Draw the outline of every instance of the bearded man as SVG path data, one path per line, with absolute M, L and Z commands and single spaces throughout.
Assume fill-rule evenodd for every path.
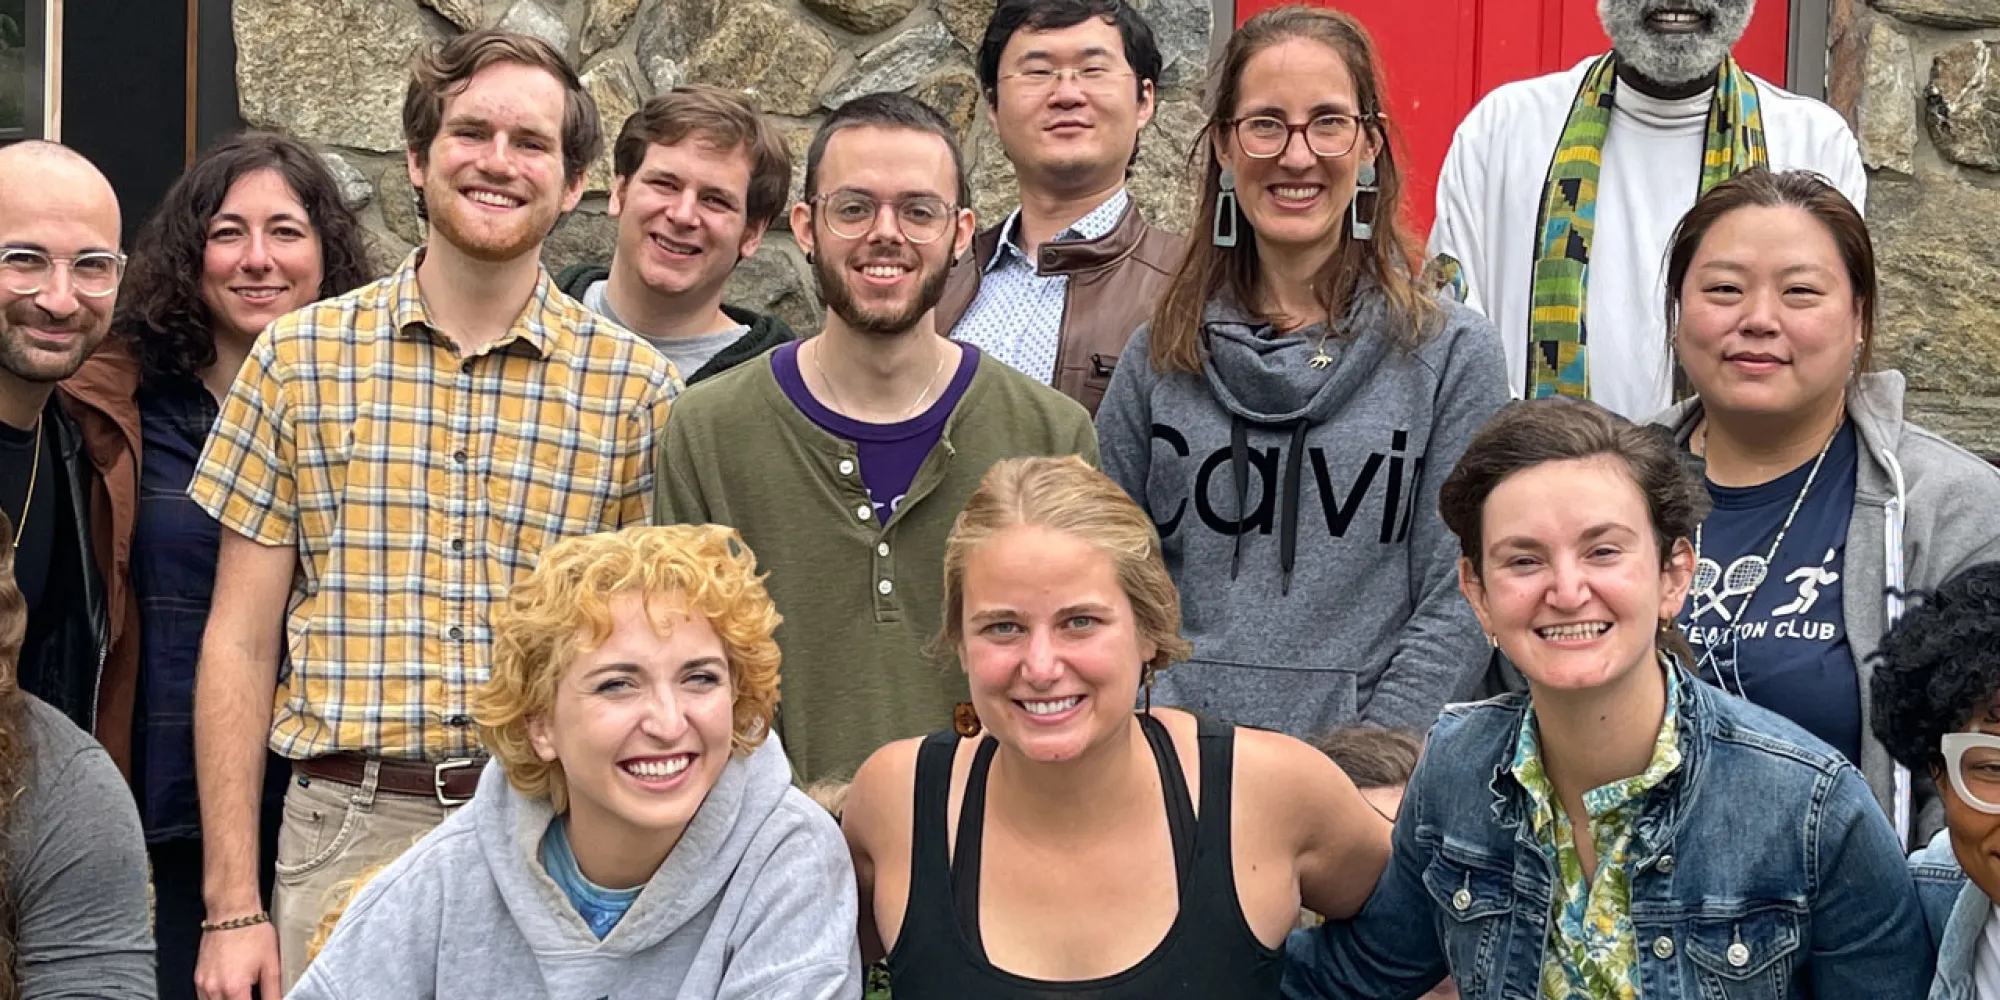
M 894 93 L 859 97 L 828 114 L 808 149 L 803 200 L 790 210 L 793 236 L 808 253 L 828 312 L 820 335 L 786 345 L 689 389 L 668 418 L 659 459 L 657 523 L 720 523 L 735 527 L 756 554 L 784 623 L 777 634 L 786 668 L 778 729 L 796 770 L 807 780 L 852 773 L 870 753 L 887 742 L 936 730 L 969 695 L 963 672 L 941 669 L 923 650 L 943 611 L 939 569 L 954 520 L 992 463 L 1015 456 L 1080 454 L 1095 464 L 1098 450 L 1089 415 L 1080 404 L 964 343 L 939 336 L 934 316 L 951 263 L 966 251 L 975 231 L 962 157 L 950 123 L 914 99 Z
M 1786 91 L 1745 71 L 1729 54 L 1750 22 L 1755 0 L 1599 0 L 1597 13 L 1615 48 L 1569 70 L 1500 87 L 1483 99 L 1457 130 L 1440 179 L 1430 248 L 1446 276 L 1456 272 L 1463 299 L 1489 316 L 1501 332 L 1515 395 L 1532 398 L 1559 394 L 1590 399 L 1629 418 L 1644 419 L 1672 402 L 1673 366 L 1663 312 L 1664 251 L 1680 218 L 1703 192 L 1750 167 L 1813 170 L 1826 176 L 1858 207 L 1864 202 L 1865 178 L 1856 140 L 1840 115 L 1821 102 Z

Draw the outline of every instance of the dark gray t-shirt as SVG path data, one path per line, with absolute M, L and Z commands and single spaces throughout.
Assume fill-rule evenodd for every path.
M 14 933 L 21 1000 L 154 1000 L 157 994 L 148 891 L 148 864 L 133 795 L 104 750 L 62 715 L 35 697 L 27 695 L 21 719 L 32 756 L 24 788 L 7 823 L 7 890 L 16 903 Z

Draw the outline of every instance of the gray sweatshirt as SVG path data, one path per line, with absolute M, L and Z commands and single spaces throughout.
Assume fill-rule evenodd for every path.
M 292 993 L 291 1000 L 464 997 L 575 1000 L 786 998 L 790 1000 L 858 1000 L 863 987 L 856 933 L 856 885 L 845 841 L 829 813 L 792 787 L 785 753 L 774 735 L 747 758 L 732 758 L 678 843 L 618 924 L 600 942 L 541 865 L 537 850 L 554 814 L 547 799 L 524 797 L 510 785 L 499 763 L 488 764 L 473 800 L 366 885 Z
M 1160 673 L 1153 699 L 1233 722 L 1305 736 L 1357 722 L 1427 730 L 1462 678 L 1485 664 L 1488 645 L 1456 582 L 1457 542 L 1437 515 L 1438 488 L 1476 431 L 1508 399 L 1502 347 L 1490 323 L 1469 309 L 1447 303 L 1443 329 L 1414 349 L 1398 345 L 1381 295 L 1369 286 L 1323 345 L 1331 365 L 1313 367 L 1325 326 L 1280 335 L 1230 302 L 1211 302 L 1205 311 L 1203 372 L 1160 374 L 1149 364 L 1150 330 L 1141 327 L 1123 352 L 1096 418 L 1103 468 L 1149 511 L 1162 534 L 1163 554 L 1183 599 L 1184 632 L 1195 644 L 1194 658 Z
M 1964 568 L 2000 558 L 2000 471 L 1945 439 L 1904 420 L 1905 381 L 1900 372 L 1888 371 L 1863 375 L 1848 397 L 1848 414 L 1860 439 L 1855 492 L 1844 565 L 1843 617 L 1860 684 L 1863 733 L 1861 771 L 1909 850 L 1923 845 L 1943 824 L 1942 806 L 1926 775 L 1913 776 L 1896 765 L 1873 735 L 1870 690 L 1873 656 L 1902 606 L 1904 593 L 1934 589 Z M 1699 400 L 1690 400 L 1656 416 L 1653 422 L 1670 426 L 1684 447 L 1703 414 Z

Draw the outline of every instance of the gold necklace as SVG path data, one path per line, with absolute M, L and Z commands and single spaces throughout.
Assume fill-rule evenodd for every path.
M 901 413 L 895 422 L 907 421 L 929 394 L 944 366 L 945 358 L 941 356 L 932 374 L 911 405 Z M 821 348 L 816 345 L 811 359 L 815 370 L 828 389 L 830 400 L 836 410 L 844 410 L 831 380 L 820 361 Z
M 14 535 L 14 544 L 17 550 L 23 537 L 38 478 L 39 462 L 42 451 L 42 437 L 45 420 L 39 415 L 37 419 L 30 478 Z

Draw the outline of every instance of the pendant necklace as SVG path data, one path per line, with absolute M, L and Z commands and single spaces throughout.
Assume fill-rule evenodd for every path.
M 24 534 L 32 502 L 34 498 L 39 469 L 39 460 L 41 456 L 45 418 L 37 417 L 31 471 L 14 535 L 14 545 L 18 549 Z

